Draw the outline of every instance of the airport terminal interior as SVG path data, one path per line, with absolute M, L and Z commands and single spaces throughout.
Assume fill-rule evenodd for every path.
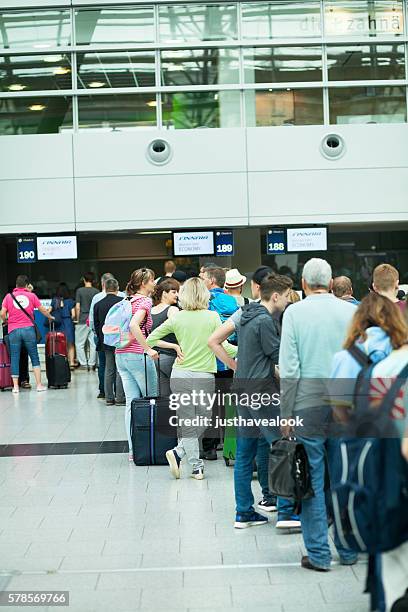
M 329 261 L 333 276 L 352 279 L 351 300 L 374 299 L 373 271 L 383 263 L 395 274 L 392 301 L 404 300 L 408 291 L 408 0 L 0 0 L 0 301 L 17 286 L 39 298 L 34 315 L 41 336 L 37 346 L 44 392 L 36 392 L 33 367 L 14 393 L 6 329 L 0 332 L 0 388 L 9 376 L 0 393 L 0 610 L 68 610 L 72 612 L 359 612 L 391 612 L 390 604 L 381 600 L 380 554 L 362 554 L 347 565 L 336 550 L 334 531 L 330 531 L 331 569 L 300 563 L 309 554 L 301 527 L 303 519 L 290 511 L 288 528 L 276 528 L 283 510 L 266 511 L 255 464 L 252 483 L 257 515 L 243 516 L 258 529 L 234 528 L 239 517 L 234 495 L 235 450 L 226 462 L 221 440 L 211 461 L 199 441 L 205 468 L 183 461 L 179 480 L 167 456 L 160 464 L 136 465 L 130 460 L 123 401 L 108 405 L 100 380 L 102 352 L 97 363 L 71 363 L 70 382 L 60 388 L 49 383 L 47 334 L 52 332 L 38 308 L 54 308 L 52 299 L 76 299 L 88 276 L 91 290 L 106 293 L 100 277 L 108 273 L 124 292 L 134 270 L 147 274 L 163 277 L 171 260 L 183 282 L 216 269 L 231 275 L 245 298 L 261 299 L 259 270 L 284 280 L 302 298 L 305 265 L 312 257 Z M 405 558 L 395 561 L 395 576 L 405 573 L 408 588 L 408 550 L 404 541 Z M 88 328 L 90 303 L 79 324 L 75 313 L 75 330 Z M 211 352 L 212 373 L 226 373 Z M 285 322 L 277 324 L 278 350 Z M 404 608 L 391 608 L 393 612 L 408 611 L 408 589 Z M 370 594 L 365 591 L 368 571 L 371 578 Z M 399 334 L 406 329 L 401 316 Z

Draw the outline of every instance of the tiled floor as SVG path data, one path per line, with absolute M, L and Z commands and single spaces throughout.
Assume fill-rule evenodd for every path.
M 171 480 L 166 467 L 139 468 L 129 465 L 125 453 L 0 457 L 0 590 L 70 590 L 70 612 L 130 612 L 134 610 L 177 612 L 205 610 L 267 612 L 367 612 L 369 599 L 363 595 L 365 568 L 363 564 L 350 568 L 334 565 L 330 574 L 319 574 L 299 569 L 302 541 L 299 534 L 278 534 L 274 528 L 275 516 L 269 525 L 237 532 L 232 526 L 234 514 L 233 471 L 220 460 L 206 465 L 207 479 L 199 483 L 186 476 L 179 481 Z M 21 443 L 124 440 L 123 407 L 108 407 L 96 399 L 96 374 L 76 371 L 71 389 L 44 393 L 23 392 L 17 397 L 9 393 L 0 393 L 0 445 Z M 1 607 L 1 611 L 24 609 L 17 607 Z M 258 483 L 253 485 L 259 495 Z

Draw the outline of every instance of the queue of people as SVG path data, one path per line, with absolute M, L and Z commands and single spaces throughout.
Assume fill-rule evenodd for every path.
M 93 286 L 91 277 L 84 274 L 84 287 L 77 290 L 75 301 L 71 300 L 64 285 L 60 284 L 50 309 L 43 308 L 35 294 L 27 290 L 28 278 L 17 277 L 16 289 L 4 298 L 1 315 L 8 323 L 14 393 L 18 393 L 19 360 L 22 346 L 26 348 L 32 363 L 38 391 L 43 391 L 32 313 L 36 307 L 50 320 L 59 321 L 68 341 L 69 361 L 73 367 L 74 344 L 80 365 L 99 365 L 99 397 L 109 405 L 125 405 L 125 429 L 129 444 L 129 462 L 133 461 L 131 429 L 131 406 L 133 400 L 147 396 L 188 396 L 201 399 L 181 404 L 177 411 L 177 445 L 167 449 L 166 457 L 172 477 L 180 479 L 186 463 L 189 475 L 196 480 L 205 479 L 205 460 L 217 460 L 217 449 L 222 444 L 223 428 L 206 425 L 209 416 L 223 416 L 223 406 L 218 400 L 210 406 L 201 398 L 213 396 L 217 390 L 244 389 L 252 393 L 266 392 L 280 399 L 259 408 L 237 402 L 235 409 L 240 420 L 236 430 L 236 452 L 234 470 L 234 488 L 236 505 L 235 528 L 242 529 L 268 523 L 268 512 L 278 511 L 276 529 L 301 528 L 306 554 L 300 560 L 301 567 L 312 571 L 329 572 L 332 560 L 329 538 L 327 492 L 330 485 L 331 465 L 335 465 L 340 444 L 330 434 L 332 420 L 344 423 L 344 406 L 330 405 L 322 401 L 326 380 L 339 379 L 346 381 L 345 396 L 353 396 L 355 382 L 367 363 L 374 364 L 370 401 L 385 398 L 391 383 L 408 364 L 408 304 L 398 297 L 398 271 L 387 263 L 375 267 L 370 293 L 359 301 L 354 297 L 351 279 L 344 276 L 333 278 L 330 263 L 314 257 L 304 265 L 302 275 L 302 300 L 293 287 L 293 280 L 262 265 L 251 276 L 251 298 L 243 298 L 242 291 L 247 279 L 237 269 L 225 270 L 214 263 L 203 265 L 198 278 L 177 277 L 177 270 L 167 262 L 164 276 L 156 280 L 153 269 L 141 268 L 132 273 L 124 293 L 120 293 L 118 281 L 109 273 L 102 275 L 100 293 Z M 271 494 L 268 485 L 268 461 L 270 445 L 282 437 L 296 436 L 306 451 L 313 495 L 303 501 L 298 515 L 292 501 Z M 376 573 L 384 591 L 384 602 L 377 609 L 390 610 L 393 602 L 408 587 L 408 532 L 407 541 L 381 555 L 382 567 Z M 103 328 L 111 308 L 124 299 L 130 300 L 129 343 L 115 349 L 105 342 Z M 401 455 L 408 463 L 408 386 L 405 379 L 390 414 L 401 440 Z M 358 552 L 346 546 L 336 529 L 333 539 L 342 565 L 352 565 L 357 562 Z M 251 485 L 255 461 L 263 497 L 255 504 Z M 305 421 L 306 425 L 297 429 L 285 424 L 279 427 L 279 418 Z M 84 349 L 86 341 L 93 346 L 86 361 Z M 79 320 L 73 337 L 73 317 Z

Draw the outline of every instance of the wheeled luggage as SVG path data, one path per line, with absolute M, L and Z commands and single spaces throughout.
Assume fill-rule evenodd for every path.
M 51 324 L 51 330 L 46 336 L 46 371 L 49 388 L 66 388 L 71 380 L 71 375 L 67 355 L 67 347 L 65 335 L 61 332 L 55 332 L 54 329 L 53 324 Z
M 3 341 L 0 341 L 0 387 L 1 391 L 12 388 L 13 384 L 11 374 L 11 363 L 10 359 L 9 352 L 6 345 Z
M 167 461 L 165 456 L 166 452 L 177 445 L 177 431 L 176 427 L 170 425 L 170 418 L 177 413 L 169 408 L 169 397 L 160 397 L 160 384 L 158 381 L 159 387 L 159 396 L 155 397 L 149 396 L 142 398 L 132 400 L 131 409 L 131 435 L 133 450 L 134 463 L 139 466 L 163 465 L 167 465 Z M 147 372 L 146 353 L 144 358 L 146 390 L 148 394 L 147 383 Z
M 235 460 L 236 452 L 236 429 L 233 424 L 229 425 L 228 423 L 228 419 L 233 419 L 236 415 L 236 411 L 235 407 L 227 404 L 225 406 L 225 416 L 227 420 L 227 424 L 225 428 L 224 436 L 223 449 L 223 457 L 226 465 L 229 466 L 231 462 Z

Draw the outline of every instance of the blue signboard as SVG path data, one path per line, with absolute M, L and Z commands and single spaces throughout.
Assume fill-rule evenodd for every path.
M 286 254 L 286 233 L 284 229 L 268 229 L 266 236 L 266 244 L 267 254 L 269 255 Z
M 215 234 L 216 256 L 234 256 L 234 242 L 233 231 L 216 231 Z
M 29 237 L 21 237 L 17 239 L 17 263 L 35 263 L 37 260 L 37 253 L 36 242 L 35 238 Z

